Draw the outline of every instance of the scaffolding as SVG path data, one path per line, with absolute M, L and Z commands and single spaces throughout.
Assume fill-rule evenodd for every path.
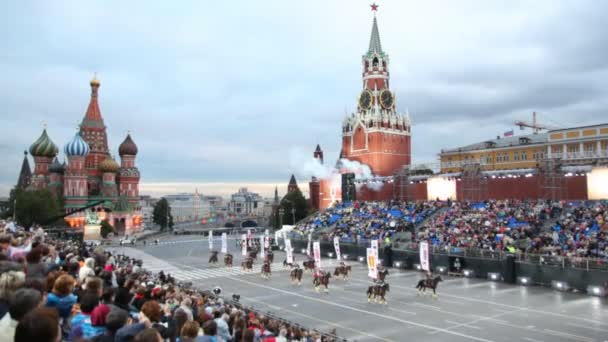
M 460 190 L 458 194 L 458 199 L 468 201 L 481 201 L 487 199 L 488 191 L 488 184 L 487 177 L 482 176 L 482 169 L 480 163 L 469 163 L 471 164 L 464 165 L 461 176 L 460 185 Z
M 561 159 L 544 159 L 539 166 L 539 183 L 540 197 L 544 199 L 557 200 L 567 199 L 568 194 L 565 177 L 561 169 Z

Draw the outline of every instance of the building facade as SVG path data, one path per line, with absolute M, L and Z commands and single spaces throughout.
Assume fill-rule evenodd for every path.
M 546 133 L 542 133 L 508 137 L 502 137 L 453 149 L 442 150 L 439 156 L 441 164 L 441 173 L 447 173 L 462 172 L 467 165 L 478 164 L 483 171 L 491 171 L 521 169 L 537 169 L 543 160 L 558 160 L 561 165 L 579 165 L 604 164 L 608 162 L 608 124 L 597 125 L 550 130 Z
M 77 132 L 65 146 L 63 151 L 68 162 L 60 163 L 57 157 L 59 149 L 49 137 L 45 128 L 40 136 L 30 147 L 29 151 L 34 160 L 35 166 L 27 189 L 48 189 L 64 202 L 65 220 L 72 227 L 82 228 L 85 223 L 85 213 L 82 209 L 90 206 L 90 211 L 97 212 L 100 219 L 107 219 L 115 228 L 118 234 L 131 234 L 142 229 L 142 218 L 139 197 L 139 184 L 140 174 L 135 162 L 138 150 L 129 133 L 119 147 L 120 165 L 115 161 L 108 148 L 106 127 L 98 104 L 100 82 L 95 78 L 90 82 L 91 90 L 90 101 L 83 120 Z M 30 168 L 24 160 L 18 186 L 25 183 L 24 169 Z
M 355 160 L 369 166 L 374 175 L 383 176 L 390 176 L 411 162 L 411 127 L 409 114 L 398 113 L 396 109 L 396 100 L 395 93 L 390 90 L 390 63 L 389 56 L 382 49 L 376 16 L 374 15 L 372 29 L 368 51 L 362 57 L 362 88 L 357 105 L 357 111 L 346 118 L 342 125 L 342 157 L 351 160 Z
M 170 195 L 165 197 L 167 200 L 171 209 L 171 213 L 175 223 L 197 221 L 210 216 L 211 211 L 211 207 L 209 202 L 204 199 L 202 195 L 196 189 L 194 194 L 186 194 Z
M 237 193 L 231 194 L 230 201 L 228 207 L 228 211 L 233 214 L 239 215 L 256 216 L 263 216 L 264 210 L 264 200 L 258 193 L 249 192 L 247 188 L 240 188 Z

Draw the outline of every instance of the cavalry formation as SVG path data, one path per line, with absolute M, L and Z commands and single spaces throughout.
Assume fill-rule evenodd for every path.
M 301 267 L 295 260 L 289 264 L 286 258 L 283 262 L 283 268 L 290 270 L 289 277 L 293 286 L 301 286 L 304 273 L 313 273 L 312 285 L 315 291 L 329 293 L 329 283 L 333 273 L 323 270 L 317 266 L 314 259 L 309 256 L 303 261 Z M 390 290 L 390 286 L 386 279 L 389 274 L 389 270 L 378 265 L 377 278 L 372 279 L 373 283 L 367 288 L 366 294 L 369 303 L 374 302 L 382 304 L 388 304 L 386 296 Z M 432 297 L 436 299 L 437 295 L 436 291 L 438 283 L 443 279 L 439 276 L 433 277 L 430 272 L 426 274 L 426 279 L 421 279 L 416 286 L 419 295 L 425 294 L 427 289 L 432 290 Z M 259 247 L 255 246 L 248 248 L 246 255 L 241 263 L 241 270 L 245 272 L 253 272 L 253 267 L 260 251 Z M 269 249 L 264 255 L 260 269 L 260 274 L 263 279 L 269 280 L 272 276 L 271 266 L 274 260 L 274 253 Z M 342 260 L 339 265 L 334 269 L 333 276 L 337 279 L 344 281 L 348 280 L 353 268 Z M 234 256 L 229 253 L 225 253 L 223 258 L 224 266 L 229 268 L 233 267 Z M 211 250 L 208 263 L 212 265 L 217 265 L 219 261 L 217 250 Z

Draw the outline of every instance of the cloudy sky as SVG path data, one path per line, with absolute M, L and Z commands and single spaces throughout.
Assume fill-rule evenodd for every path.
M 303 183 L 307 179 L 295 161 L 312 152 L 318 142 L 333 164 L 340 150 L 340 124 L 346 110 L 353 111 L 361 88 L 361 57 L 368 45 L 372 19 L 368 0 L 255 1 L 4 1 L 0 6 L 0 150 L 3 162 L 0 171 L 0 197 L 16 182 L 23 151 L 39 136 L 44 121 L 54 142 L 63 147 L 84 115 L 90 94 L 88 83 L 95 71 L 101 81 L 100 102 L 113 152 L 130 129 L 140 150 L 137 162 L 141 170 L 143 191 L 155 194 L 192 190 L 197 185 L 202 192 L 226 194 L 245 184 L 267 196 L 276 183 L 282 193 L 292 171 Z M 399 111 L 409 110 L 413 121 L 413 158 L 415 163 L 434 162 L 441 148 L 455 147 L 491 138 L 513 128 L 512 121 L 530 118 L 533 110 L 540 113 L 540 120 L 555 127 L 608 122 L 608 27 L 605 23 L 608 1 L 458 1 L 425 1 L 379 0 L 378 19 L 383 48 L 390 56 L 391 85 L 396 94 Z

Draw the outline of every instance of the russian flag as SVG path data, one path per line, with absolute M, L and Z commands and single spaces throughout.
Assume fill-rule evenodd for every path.
M 514 135 L 514 131 L 512 130 L 504 132 L 504 137 L 509 137 Z

